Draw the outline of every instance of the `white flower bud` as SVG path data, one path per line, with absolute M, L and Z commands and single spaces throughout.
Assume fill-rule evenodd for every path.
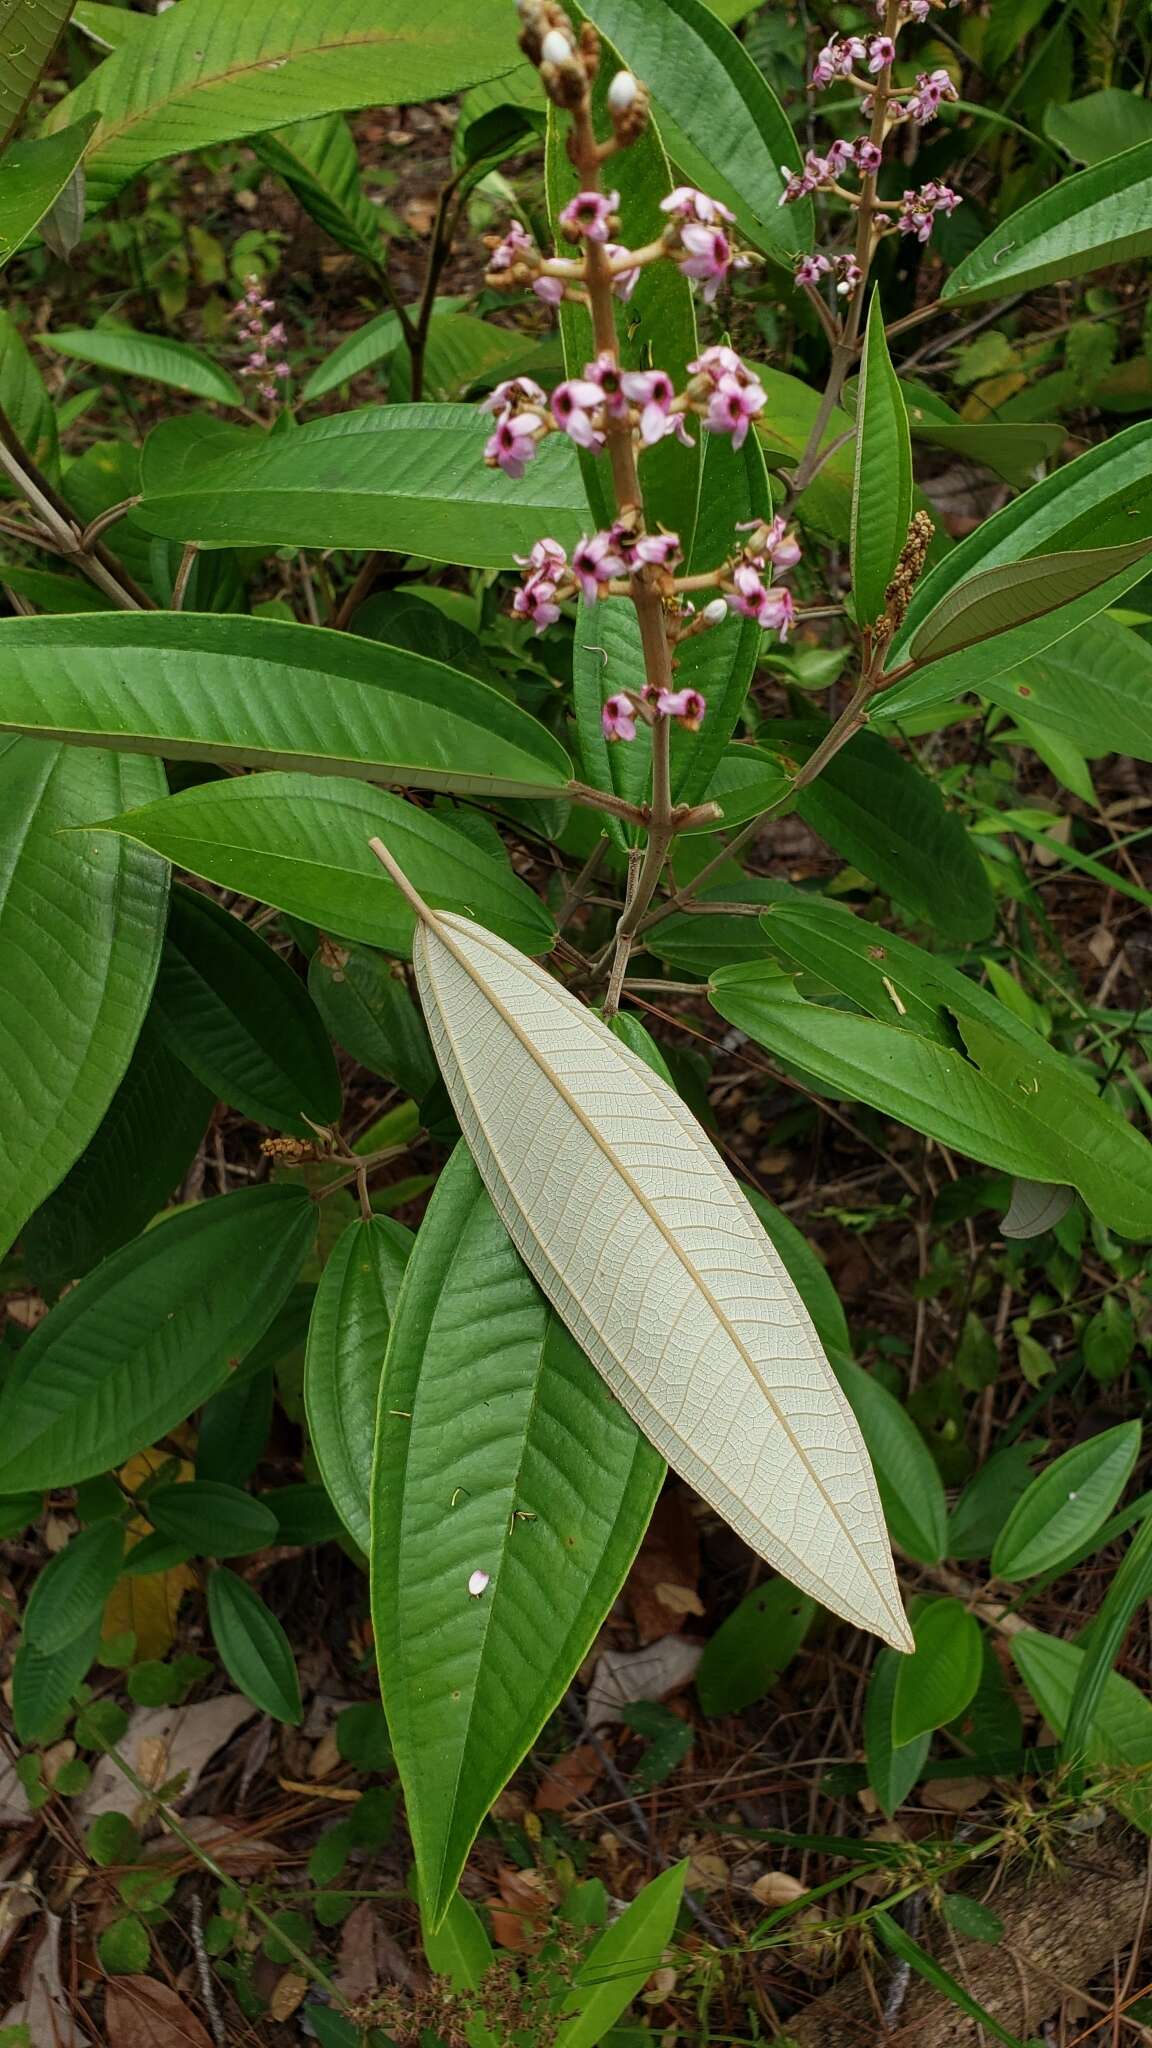
M 544 36 L 541 46 L 541 62 L 557 65 L 562 65 L 571 59 L 574 53 L 572 45 L 569 40 L 560 30 L 552 29 Z
M 703 609 L 702 617 L 710 626 L 720 624 L 728 617 L 728 607 L 723 597 L 717 597 L 709 602 Z
M 482 1596 L 490 1582 L 490 1575 L 481 1569 L 473 1570 L 468 1581 L 468 1592 L 471 1597 L 478 1598 Z
M 639 90 L 638 83 L 634 75 L 628 70 L 620 70 L 612 79 L 607 90 L 607 106 L 612 114 L 624 114 L 635 104 Z

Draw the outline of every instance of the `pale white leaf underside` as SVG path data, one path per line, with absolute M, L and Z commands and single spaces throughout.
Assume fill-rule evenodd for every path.
M 857 1423 L 828 1365 L 806 1309 L 758 1219 L 695 1120 L 673 1091 L 549 974 L 491 933 L 463 917 L 437 911 L 419 924 L 412 958 L 433 1045 L 464 1136 L 504 1224 L 537 1282 L 625 1408 L 668 1461 L 759 1555 L 806 1592 L 901 1650 L 911 1648 L 875 1481 Z

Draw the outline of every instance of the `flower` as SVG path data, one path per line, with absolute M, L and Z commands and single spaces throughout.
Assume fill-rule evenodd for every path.
M 687 365 L 690 375 L 708 378 L 713 387 L 718 387 L 723 378 L 731 378 L 741 383 L 750 384 L 758 381 L 739 356 L 730 346 L 721 344 L 711 346 L 702 351 L 701 355 Z
M 837 139 L 830 145 L 825 161 L 826 176 L 835 177 L 853 162 L 853 146 L 845 139 Z
M 565 297 L 566 287 L 564 280 L 558 277 L 543 274 L 534 280 L 530 288 L 533 294 L 546 303 L 555 305 L 560 303 Z
M 873 38 L 868 45 L 868 68 L 870 72 L 876 73 L 890 65 L 894 60 L 896 52 L 894 40 L 888 35 L 880 35 Z
M 801 258 L 794 271 L 795 282 L 802 286 L 817 284 L 821 276 L 830 273 L 832 266 L 830 260 L 818 252 Z
M 759 622 L 764 630 L 777 632 L 781 641 L 786 642 L 795 617 L 795 607 L 791 592 L 785 588 L 770 590 L 767 601 L 760 607 Z
M 941 67 L 930 73 L 919 73 L 917 79 L 917 91 L 904 103 L 904 111 L 907 116 L 922 124 L 932 120 L 936 115 L 942 102 L 946 100 L 955 101 L 958 96 L 957 89 L 948 72 Z
M 655 701 L 658 713 L 674 718 L 689 731 L 698 730 L 706 712 L 706 700 L 696 689 L 685 688 L 675 692 L 661 689 Z
M 627 302 L 631 297 L 640 276 L 640 267 L 630 267 L 615 272 L 612 276 L 612 291 L 622 301 Z M 624 246 L 609 242 L 604 245 L 605 256 L 613 263 L 629 253 Z
M 743 383 L 734 376 L 723 376 L 712 395 L 703 419 L 704 428 L 712 433 L 731 434 L 733 449 L 739 449 L 746 438 L 750 421 L 758 415 L 766 401 L 765 390 L 756 379 Z
M 636 101 L 640 89 L 636 78 L 630 71 L 622 69 L 615 74 L 607 88 L 606 101 L 610 113 L 621 114 L 630 111 Z
M 502 240 L 492 249 L 488 264 L 488 271 L 499 273 L 510 269 L 521 259 L 535 254 L 535 246 L 532 238 L 519 221 L 513 220 L 509 225 Z
M 556 28 L 552 28 L 544 35 L 540 48 L 541 62 L 562 65 L 572 58 L 574 53 L 572 44 L 566 35 Z
M 501 381 L 487 397 L 479 402 L 479 410 L 499 414 L 509 410 L 525 408 L 546 409 L 548 401 L 543 388 L 528 376 Z
M 854 256 L 849 254 L 841 254 L 834 259 L 834 266 L 838 280 L 835 288 L 838 295 L 842 297 L 849 297 L 855 291 L 861 280 L 862 272 Z
M 647 445 L 653 445 L 663 439 L 672 424 L 668 415 L 676 393 L 671 379 L 665 371 L 653 370 L 638 372 L 625 372 L 621 379 L 623 391 L 628 399 L 641 407 L 639 426 L 641 440 Z
M 868 138 L 861 138 L 855 143 L 853 151 L 853 161 L 858 171 L 864 175 L 870 175 L 879 170 L 882 160 L 882 149 Z
M 571 571 L 587 604 L 596 603 L 601 595 L 601 587 L 613 577 L 624 573 L 626 564 L 615 550 L 611 531 L 600 531 L 591 536 L 582 536 L 573 552 L 571 560 Z
M 754 619 L 764 630 L 778 631 L 782 640 L 786 638 L 794 617 L 794 603 L 790 591 L 764 584 L 758 569 L 751 564 L 741 564 L 732 572 L 733 589 L 726 594 L 729 608 L 739 615 Z
M 727 237 L 720 229 L 689 222 L 681 228 L 681 247 L 684 252 L 679 259 L 678 267 L 683 275 L 702 283 L 704 299 L 709 302 L 715 298 L 718 289 L 732 267 L 740 265 L 741 259 L 735 258 Z
M 562 210 L 559 216 L 560 229 L 568 239 L 575 241 L 584 238 L 592 242 L 607 243 L 613 218 L 619 209 L 620 197 L 618 191 L 605 194 L 593 191 L 581 191 Z
M 704 607 L 700 616 L 705 625 L 711 627 L 724 622 L 728 615 L 728 607 L 723 597 L 718 597 L 713 599 Z
M 734 223 L 735 216 L 727 206 L 692 186 L 681 186 L 674 189 L 660 204 L 660 209 L 674 220 L 682 223 L 691 222 L 714 225 L 720 222 Z
M 634 704 L 627 695 L 620 693 L 609 698 L 602 708 L 601 722 L 604 735 L 609 741 L 633 741 L 636 736 L 636 716 Z
M 643 563 L 669 569 L 681 560 L 683 552 L 679 537 L 676 533 L 665 531 L 656 535 L 643 535 L 636 540 L 633 552 L 635 559 Z
M 545 424 L 537 414 L 519 414 L 507 411 L 500 416 L 495 429 L 485 445 L 484 459 L 487 466 L 498 467 L 513 480 L 520 481 L 528 462 L 537 454 L 537 437 Z
M 555 602 L 556 586 L 545 577 L 535 577 L 528 580 L 523 587 L 514 593 L 512 608 L 514 616 L 531 621 L 533 632 L 540 633 L 560 618 L 560 606 Z
M 866 47 L 861 38 L 852 36 L 842 40 L 834 35 L 819 53 L 811 77 L 811 83 L 814 89 L 821 90 L 830 85 L 837 76 L 850 76 L 854 62 L 865 60 Z
M 768 524 L 761 520 L 738 523 L 737 530 L 751 532 L 753 537 L 744 547 L 745 559 L 759 567 L 770 561 L 775 570 L 782 571 L 795 567 L 801 559 L 802 552 L 793 532 L 788 529 L 783 514 L 776 514 Z
M 598 385 L 586 379 L 570 379 L 558 385 L 551 398 L 551 412 L 556 425 L 578 445 L 589 449 L 601 447 L 604 437 L 595 424 L 594 417 L 602 402 L 602 394 Z
M 490 1575 L 481 1569 L 477 1569 L 470 1574 L 467 1584 L 468 1595 L 473 1598 L 480 1598 L 490 1583 Z
M 628 404 L 624 389 L 624 378 L 614 353 L 603 350 L 594 361 L 585 365 L 584 377 L 588 384 L 595 386 L 602 397 L 604 414 L 613 418 L 622 418 L 628 413 Z
M 963 200 L 952 188 L 930 180 L 917 191 L 906 191 L 903 195 L 903 209 L 897 217 L 896 227 L 902 234 L 914 236 L 922 245 L 929 240 L 937 211 L 951 214 Z
M 543 574 L 557 578 L 567 569 L 568 563 L 567 553 L 560 543 L 550 537 L 543 537 L 534 543 L 529 555 L 524 557 L 515 554 L 514 559 L 518 565 L 528 570 L 531 577 Z

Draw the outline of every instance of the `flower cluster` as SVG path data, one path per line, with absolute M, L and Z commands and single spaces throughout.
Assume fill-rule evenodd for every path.
M 951 188 L 936 181 L 929 181 L 916 191 L 906 190 L 896 224 L 901 233 L 913 236 L 922 243 L 927 243 L 931 233 L 936 212 L 951 214 L 961 202 L 960 196 Z
M 706 712 L 706 701 L 700 692 L 689 686 L 675 691 L 647 686 L 636 695 L 626 692 L 617 693 L 607 699 L 602 709 L 601 722 L 604 735 L 609 740 L 632 741 L 636 738 L 637 718 L 653 713 L 672 719 L 689 731 L 698 731 Z
M 701 286 L 703 298 L 710 302 L 732 272 L 745 269 L 753 259 L 732 240 L 733 214 L 723 203 L 690 186 L 678 187 L 660 205 L 668 219 L 660 237 L 638 250 L 630 250 L 612 239 L 619 227 L 620 194 L 616 191 L 580 190 L 568 201 L 557 219 L 564 240 L 594 246 L 603 256 L 615 295 L 624 301 L 631 297 L 643 267 L 654 261 L 670 257 L 684 275 Z M 556 304 L 566 298 L 586 299 L 587 258 L 545 257 L 522 224 L 514 220 L 501 237 L 487 237 L 490 253 L 485 282 L 498 289 L 526 288 L 547 303 Z M 612 86 L 624 79 L 631 80 L 631 74 L 620 73 Z
M 275 313 L 275 301 L 264 295 L 264 287 L 259 277 L 253 274 L 246 278 L 244 295 L 232 309 L 232 317 L 238 324 L 238 334 L 247 346 L 249 353 L 239 372 L 241 377 L 255 379 L 259 396 L 274 404 L 282 395 L 280 386 L 291 376 L 290 364 L 281 355 L 285 342 L 285 329 L 281 321 L 269 322 L 268 316 Z

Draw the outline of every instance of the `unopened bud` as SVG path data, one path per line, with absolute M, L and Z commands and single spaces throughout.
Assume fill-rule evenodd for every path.
M 571 59 L 574 53 L 573 46 L 567 37 L 558 29 L 551 29 L 544 37 L 541 44 L 541 61 L 562 66 Z
M 710 626 L 716 625 L 723 622 L 728 617 L 728 607 L 723 597 L 717 597 L 709 602 L 703 609 L 702 618 Z
M 633 74 L 627 70 L 621 70 L 615 74 L 607 89 L 607 106 L 612 113 L 623 113 L 629 110 L 635 103 L 639 90 L 638 82 Z

